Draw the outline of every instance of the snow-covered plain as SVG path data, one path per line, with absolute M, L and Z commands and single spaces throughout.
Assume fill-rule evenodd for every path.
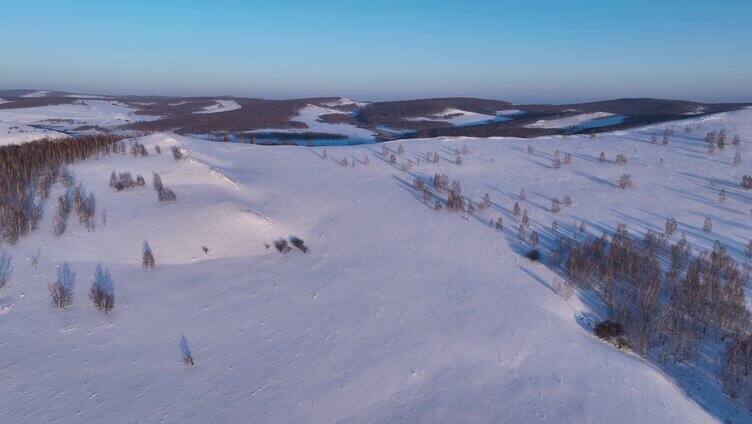
M 426 117 L 415 117 L 405 118 L 409 121 L 436 121 L 449 123 L 456 126 L 466 125 L 490 121 L 496 118 L 495 116 L 451 108 L 450 108 L 433 115 Z
M 20 97 L 32 98 L 43 97 L 45 97 L 51 92 L 47 90 L 38 90 L 40 91 L 35 91 L 31 93 L 26 94 Z
M 337 134 L 352 138 L 374 140 L 376 135 L 373 131 L 350 124 L 344 123 L 332 123 L 322 122 L 319 120 L 322 115 L 331 114 L 345 114 L 345 112 L 330 108 L 309 104 L 298 111 L 298 114 L 290 120 L 306 123 L 307 128 L 278 129 L 270 128 L 255 130 L 250 132 L 270 132 L 301 133 L 312 132 L 330 134 Z
M 0 145 L 13 144 L 19 144 L 47 137 L 51 139 L 58 138 L 62 138 L 67 136 L 66 134 L 50 130 L 35 128 L 27 125 L 16 123 L 0 122 Z
M 562 118 L 546 120 L 540 120 L 525 126 L 529 128 L 567 128 L 577 126 L 593 120 L 614 116 L 613 114 L 604 112 L 595 112 L 593 113 L 585 113 Z
M 215 100 L 213 105 L 207 106 L 203 110 L 194 112 L 194 114 L 205 114 L 223 112 L 240 109 L 241 105 L 234 100 Z M 183 103 L 177 103 L 172 105 L 179 105 Z
M 0 110 L 0 123 L 9 126 L 29 125 L 30 124 L 44 126 L 54 130 L 62 131 L 74 129 L 85 125 L 103 127 L 113 127 L 131 122 L 160 119 L 155 116 L 135 115 L 136 110 L 120 102 L 112 101 L 87 99 L 77 101 L 71 104 L 62 104 L 27 108 L 7 109 Z M 5 137 L 0 131 L 0 143 Z
M 749 422 L 750 415 L 721 396 L 701 372 L 663 370 L 600 341 L 587 330 L 594 314 L 576 298 L 565 299 L 554 292 L 554 273 L 519 256 L 512 244 L 515 220 L 509 212 L 520 189 L 526 189 L 532 227 L 548 227 L 553 220 L 577 225 L 583 219 L 596 234 L 623 221 L 634 231 L 661 228 L 666 217 L 673 215 L 697 251 L 720 239 L 739 258 L 752 231 L 749 221 L 749 195 L 737 187 L 740 176 L 749 172 L 752 109 L 686 121 L 703 127 L 686 135 L 680 125 L 668 146 L 648 142 L 668 124 L 588 137 L 549 137 L 531 140 L 451 138 L 385 143 L 395 153 L 400 142 L 405 150 L 395 166 L 381 159 L 379 146 L 329 147 L 327 160 L 320 149 L 216 143 L 168 134 L 155 134 L 138 140 L 149 147 L 149 158 L 115 155 L 70 166 L 77 180 L 96 193 L 98 211 L 106 210 L 107 220 L 88 233 L 74 221 L 61 239 L 52 238 L 50 207 L 39 230 L 7 250 L 14 256 L 14 277 L 0 293 L 0 368 L 5 381 L 0 387 L 3 423 L 55 422 L 312 423 L 401 422 L 668 423 Z M 464 195 L 477 200 L 488 192 L 494 204 L 478 218 L 431 210 L 409 188 L 413 176 L 398 166 L 409 160 L 416 162 L 411 173 L 428 177 L 441 172 L 461 182 Z M 160 204 L 151 187 L 113 194 L 107 183 L 112 170 L 147 176 L 154 170 L 179 197 L 174 204 Z M 109 267 L 116 286 L 116 308 L 107 316 L 98 313 L 86 297 L 96 263 Z M 50 307 L 47 286 L 64 260 L 78 273 L 73 307 L 63 311 Z M 723 127 L 742 138 L 743 165 L 730 166 L 735 147 L 708 156 L 701 140 L 706 131 Z M 264 244 L 293 233 L 305 240 L 311 252 L 281 255 Z M 141 245 L 146 239 L 154 250 L 158 267 L 150 272 L 141 268 Z M 548 210 L 552 197 L 570 194 L 574 204 L 554 217 Z M 196 366 L 180 365 L 180 333 L 189 339 Z M 556 170 L 550 166 L 555 149 L 573 154 L 573 163 Z M 621 173 L 631 173 L 635 187 L 620 191 L 614 183 Z M 190 159 L 175 162 L 168 152 L 168 145 L 182 145 Z M 620 152 L 629 158 L 625 166 L 597 161 L 601 150 L 612 160 Z M 493 230 L 484 220 L 504 216 L 506 231 Z M 453 164 L 454 150 L 469 147 L 461 166 Z M 713 234 L 701 231 L 704 216 L 713 216 Z M 439 164 L 422 160 L 428 150 L 439 152 Z M 726 203 L 716 203 L 720 187 L 728 191 Z M 356 166 L 339 165 L 345 157 Z M 52 200 L 63 190 L 56 185 Z

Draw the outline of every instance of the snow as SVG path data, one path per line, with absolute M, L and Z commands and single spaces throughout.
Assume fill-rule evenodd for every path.
M 203 114 L 223 112 L 239 109 L 241 108 L 241 105 L 234 100 L 214 100 L 215 104 L 206 107 L 200 111 L 194 112 L 194 114 Z
M 0 99 L 0 104 L 7 103 L 8 103 L 11 101 L 1 98 Z
M 468 125 L 486 122 L 494 120 L 496 116 L 489 115 L 466 111 L 453 108 L 449 108 L 432 116 L 424 117 L 410 117 L 405 119 L 409 121 L 435 121 L 446 122 L 456 126 Z
M 567 128 L 583 124 L 589 121 L 614 116 L 614 114 L 603 112 L 596 112 L 592 113 L 587 113 L 555 119 L 545 120 L 540 120 L 525 126 L 531 128 Z
M 42 97 L 46 97 L 50 92 L 51 91 L 43 90 L 39 90 L 41 91 L 37 91 L 21 96 L 22 97 L 31 98 Z
M 100 99 L 105 97 L 100 95 L 82 94 L 70 94 L 63 97 L 67 97 L 77 98 L 88 99 Z
M 375 134 L 373 131 L 355 126 L 355 125 L 343 123 L 327 123 L 318 121 L 321 116 L 327 114 L 345 114 L 345 112 L 310 104 L 300 109 L 297 116 L 291 118 L 292 121 L 303 122 L 308 128 L 288 128 L 282 129 L 268 128 L 251 131 L 256 133 L 269 132 L 294 133 L 304 133 L 311 132 L 331 134 L 338 134 L 352 138 L 367 139 L 374 140 Z
M 0 122 L 13 127 L 20 124 L 31 125 L 42 125 L 55 130 L 69 130 L 85 125 L 105 127 L 112 127 L 138 121 L 159 119 L 160 117 L 140 115 L 134 115 L 136 110 L 120 102 L 100 100 L 90 100 L 79 100 L 74 103 L 27 108 L 5 109 L 0 110 Z
M 47 137 L 52 139 L 57 138 L 62 138 L 66 137 L 66 134 L 49 130 L 36 128 L 26 125 L 16 123 L 0 122 L 0 145 L 15 144 L 19 144 Z
M 15 273 L 0 295 L 3 422 L 109 422 L 283 423 L 296 422 L 517 422 L 668 423 L 749 422 L 750 416 L 722 398 L 702 391 L 718 389 L 696 374 L 666 376 L 661 369 L 599 341 L 585 327 L 593 313 L 575 297 L 567 300 L 550 290 L 555 275 L 541 264 L 526 261 L 512 249 L 508 236 L 471 217 L 432 211 L 401 185 L 413 177 L 380 159 L 371 146 L 329 147 L 327 161 L 318 157 L 322 149 L 219 143 L 162 133 L 140 138 L 151 154 L 147 159 L 116 155 L 71 165 L 75 178 L 96 194 L 98 211 L 107 210 L 107 223 L 88 233 L 71 217 L 68 232 L 59 239 L 51 237 L 51 204 L 38 231 L 7 249 L 14 257 Z M 504 216 L 506 228 L 516 225 L 507 213 L 520 189 L 526 188 L 532 226 L 585 221 L 594 233 L 624 221 L 634 232 L 661 228 L 666 216 L 674 216 L 696 250 L 721 240 L 735 256 L 742 256 L 752 230 L 746 223 L 749 205 L 737 182 L 748 166 L 730 167 L 733 147 L 709 156 L 701 146 L 704 132 L 723 127 L 745 140 L 741 150 L 748 159 L 752 134 L 752 109 L 689 120 L 704 127 L 686 135 L 679 123 L 670 145 L 649 144 L 650 134 L 662 134 L 666 124 L 589 137 L 549 137 L 532 140 L 451 138 L 386 143 L 389 149 L 406 148 L 398 163 L 437 151 L 441 162 L 415 164 L 413 172 L 427 177 L 440 172 L 462 182 L 463 194 L 477 200 L 487 191 L 494 203 L 486 217 Z M 107 181 L 112 170 L 148 176 L 155 170 L 179 198 L 174 204 L 159 204 L 151 187 L 119 193 L 111 192 Z M 112 273 L 116 294 L 115 309 L 106 317 L 95 310 L 86 296 L 97 262 Z M 50 307 L 47 289 L 61 263 L 68 260 L 77 277 L 73 306 L 64 312 Z M 305 240 L 311 252 L 281 255 L 263 244 L 293 234 Z M 547 211 L 552 197 L 570 194 L 575 204 L 555 216 Z M 153 272 L 141 269 L 141 245 L 147 239 L 158 263 Z M 555 150 L 573 153 L 574 163 L 557 170 L 549 167 Z M 181 366 L 181 333 L 187 337 L 196 366 Z M 611 159 L 621 152 L 630 158 L 625 166 L 597 162 L 601 150 Z M 631 173 L 635 187 L 619 191 L 612 183 L 623 173 Z M 461 165 L 451 164 L 452 152 L 466 145 L 471 149 Z M 300 112 L 307 123 L 327 110 L 310 105 Z M 370 157 L 370 164 L 343 168 L 337 160 Z M 173 161 L 169 145 L 182 145 L 190 159 Z M 703 218 L 713 216 L 713 235 L 701 232 Z M 721 186 L 729 192 L 725 204 L 715 202 Z M 165 153 L 155 156 L 153 146 L 160 145 Z M 28 259 L 40 252 L 37 267 Z M 51 199 L 63 192 L 56 184 Z
M 334 101 L 322 104 L 325 106 L 331 107 L 346 106 L 355 105 L 360 107 L 364 106 L 368 104 L 367 102 L 363 102 L 355 101 L 351 99 L 342 97 Z

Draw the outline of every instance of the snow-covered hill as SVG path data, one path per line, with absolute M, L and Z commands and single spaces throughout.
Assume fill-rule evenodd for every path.
M 749 195 L 737 186 L 742 175 L 749 172 L 752 109 L 682 121 L 668 145 L 650 143 L 651 135 L 661 135 L 667 124 L 597 136 L 550 137 L 530 140 L 451 138 L 384 143 L 396 164 L 383 157 L 379 146 L 312 148 L 215 143 L 160 132 L 137 140 L 148 148 L 149 158 L 117 155 L 72 164 L 75 180 L 97 195 L 97 230 L 88 232 L 76 222 L 59 239 L 52 236 L 52 201 L 39 229 L 13 246 L 0 246 L 13 256 L 14 273 L 0 293 L 0 366 L 5 384 L 0 385 L 4 423 L 52 422 L 111 423 L 154 422 L 274 422 L 447 422 L 666 423 L 749 422 L 750 413 L 720 394 L 715 381 L 698 370 L 661 368 L 605 343 L 590 333 L 597 313 L 574 296 L 566 298 L 558 293 L 555 273 L 543 265 L 521 257 L 511 237 L 517 222 L 509 213 L 522 188 L 533 228 L 549 228 L 553 220 L 578 226 L 583 220 L 594 233 L 624 223 L 636 232 L 660 228 L 671 215 L 696 249 L 707 249 L 718 239 L 740 260 L 751 236 Z M 439 173 L 461 182 L 464 196 L 477 200 L 488 192 L 492 206 L 475 217 L 431 209 L 409 188 L 414 177 Z M 153 171 L 177 194 L 177 202 L 160 203 L 151 186 L 113 193 L 107 182 L 112 171 L 142 175 L 150 182 Z M 106 316 L 96 310 L 87 297 L 97 263 L 109 269 L 115 283 L 115 308 Z M 77 273 L 73 305 L 64 311 L 51 307 L 47 287 L 64 261 Z M 711 155 L 704 151 L 702 135 L 721 128 L 741 136 L 742 165 L 732 166 L 733 146 Z M 302 238 L 311 251 L 281 254 L 265 245 L 290 234 Z M 141 267 L 141 246 L 145 240 L 153 248 L 157 266 L 149 272 Z M 189 340 L 195 366 L 182 366 L 179 348 L 181 333 Z M 555 215 L 549 211 L 552 197 L 572 196 L 573 204 Z M 572 154 L 572 163 L 555 170 L 551 165 L 556 150 Z M 624 173 L 631 174 L 635 187 L 621 191 L 614 183 Z M 598 161 L 600 151 L 611 161 L 620 153 L 628 158 L 624 166 Z M 174 161 L 168 147 L 181 146 L 189 158 Z M 705 216 L 714 219 L 712 234 L 701 231 Z M 438 152 L 439 163 L 425 161 L 427 151 Z M 504 232 L 487 225 L 502 216 Z M 469 149 L 458 166 L 454 156 L 465 146 Z M 727 190 L 727 201 L 717 202 L 720 188 Z M 56 184 L 51 200 L 64 190 Z

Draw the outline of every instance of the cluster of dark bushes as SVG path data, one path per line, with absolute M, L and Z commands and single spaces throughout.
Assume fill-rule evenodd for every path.
M 128 172 L 117 173 L 113 171 L 110 176 L 109 183 L 110 187 L 115 191 L 120 192 L 125 190 L 129 190 L 138 187 L 145 187 L 145 180 L 142 175 L 137 175 L 136 179 L 133 179 L 132 175 Z
M 158 200 L 161 202 L 168 202 L 175 201 L 177 198 L 174 192 L 163 184 L 160 176 L 155 172 L 153 175 L 153 186 L 158 195 Z
M 277 240 L 273 243 L 274 248 L 279 252 L 285 254 L 291 252 L 293 247 L 299 250 L 304 253 L 307 253 L 309 250 L 305 244 L 303 240 L 296 236 L 292 235 L 289 238 L 289 244 L 287 239 L 281 238 Z
M 110 135 L 94 135 L 58 140 L 49 140 L 45 139 L 17 145 L 0 146 L 0 235 L 5 242 L 13 244 L 21 237 L 38 228 L 44 208 L 44 204 L 49 196 L 52 185 L 57 181 L 69 187 L 72 183 L 70 175 L 62 172 L 65 165 L 73 162 L 102 154 L 106 155 L 121 149 L 121 137 Z M 73 204 L 86 225 L 88 218 L 94 207 L 93 195 L 88 196 L 80 189 L 71 193 Z

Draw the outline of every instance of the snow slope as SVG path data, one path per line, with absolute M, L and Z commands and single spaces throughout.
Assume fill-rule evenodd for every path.
M 603 112 L 595 112 L 593 113 L 586 113 L 557 119 L 545 120 L 540 120 L 525 126 L 529 128 L 567 128 L 579 125 L 594 120 L 614 116 L 614 114 Z
M 466 111 L 458 109 L 450 108 L 429 117 L 417 117 L 405 118 L 409 121 L 435 121 L 446 122 L 456 126 L 466 125 L 485 122 L 493 120 L 495 116 Z
M 0 388 L 4 423 L 51 422 L 317 423 L 410 422 L 663 423 L 749 422 L 750 416 L 710 390 L 701 373 L 669 376 L 649 363 L 599 341 L 587 329 L 593 313 L 575 298 L 564 299 L 552 290 L 554 275 L 545 266 L 520 258 L 509 242 L 516 221 L 508 214 L 519 190 L 526 188 L 532 226 L 585 221 L 593 232 L 624 222 L 634 231 L 661 227 L 666 216 L 674 216 L 696 249 L 710 246 L 717 237 L 739 257 L 752 231 L 747 223 L 748 195 L 735 187 L 740 176 L 748 172 L 752 109 L 689 120 L 703 128 L 686 134 L 678 130 L 668 147 L 647 142 L 666 125 L 587 137 L 550 137 L 532 140 L 451 138 L 406 141 L 397 165 L 413 160 L 413 174 L 428 176 L 441 172 L 462 182 L 463 194 L 476 200 L 488 191 L 494 204 L 480 219 L 435 211 L 420 202 L 409 188 L 412 176 L 381 159 L 375 146 L 328 147 L 328 160 L 321 159 L 321 149 L 218 143 L 160 133 L 141 139 L 152 155 L 147 159 L 118 155 L 72 165 L 76 178 L 96 193 L 98 211 L 107 210 L 107 223 L 88 233 L 74 221 L 62 239 L 52 238 L 49 208 L 40 230 L 7 249 L 14 257 L 15 275 L 0 294 L 0 366 L 6 381 Z M 107 185 L 112 170 L 147 176 L 156 170 L 179 198 L 174 204 L 159 204 L 151 187 L 114 194 Z M 115 309 L 107 317 L 97 312 L 86 297 L 98 261 L 111 270 L 117 293 Z M 46 290 L 61 262 L 68 260 L 78 276 L 74 304 L 66 311 L 52 309 Z M 744 165 L 731 167 L 732 147 L 709 157 L 701 146 L 703 133 L 721 127 L 743 136 Z M 294 233 L 306 241 L 311 253 L 281 255 L 263 244 Z M 181 332 L 190 340 L 196 366 L 182 367 L 178 348 Z M 142 270 L 140 250 L 144 239 L 152 245 L 158 266 L 152 271 Z M 574 204 L 554 217 L 548 210 L 551 197 L 571 194 Z M 574 164 L 552 170 L 551 159 L 556 149 L 573 154 Z M 598 163 L 599 151 L 629 156 L 626 166 Z M 635 188 L 619 191 L 612 183 L 624 172 L 632 173 Z M 168 152 L 167 145 L 182 145 L 191 158 L 176 163 Z M 493 231 L 484 220 L 504 216 L 506 232 Z M 471 150 L 460 165 L 453 164 L 453 151 L 466 145 Z M 430 149 L 442 157 L 439 163 L 416 162 Z M 714 216 L 713 235 L 701 231 L 704 216 Z M 725 204 L 715 202 L 721 186 L 729 192 Z M 341 158 L 354 159 L 355 167 L 341 167 Z M 165 153 L 155 156 L 153 146 L 160 145 Z M 29 259 L 40 252 L 36 268 Z M 385 144 L 395 152 L 399 142 Z
M 0 145 L 11 144 L 18 144 L 47 137 L 52 139 L 57 138 L 66 137 L 66 134 L 48 130 L 35 128 L 27 125 L 4 122 L 0 122 Z
M 45 126 L 55 130 L 62 131 L 74 129 L 81 126 L 87 125 L 103 127 L 110 127 L 122 125 L 131 122 L 160 119 L 154 116 L 136 115 L 135 110 L 120 102 L 112 101 L 86 99 L 77 101 L 71 104 L 66 104 L 14 109 L 0 109 L 0 123 L 7 126 L 27 125 L 31 124 Z M 4 137 L 0 132 L 0 141 Z
M 234 100 L 214 100 L 215 104 L 205 107 L 203 110 L 194 112 L 194 114 L 202 114 L 224 112 L 239 109 L 242 107 Z M 183 103 L 178 103 L 173 105 L 179 105 Z

